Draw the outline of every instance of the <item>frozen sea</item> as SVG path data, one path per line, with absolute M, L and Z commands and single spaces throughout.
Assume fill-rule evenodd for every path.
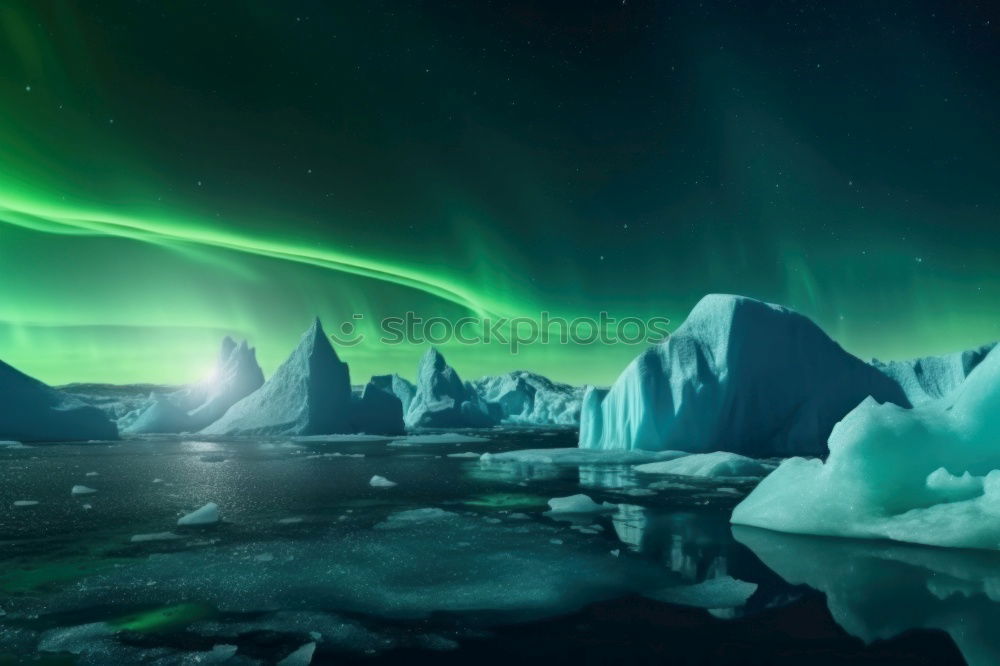
M 1000 556 L 988 553 L 782 535 L 728 525 L 730 511 L 755 485 L 751 479 L 708 480 L 635 473 L 630 466 L 539 457 L 529 463 L 481 461 L 477 454 L 574 446 L 578 435 L 572 429 L 510 428 L 393 440 L 362 437 L 211 441 L 179 437 L 0 448 L 0 664 L 351 664 L 355 663 L 536 664 L 1000 664 Z M 547 500 L 583 493 L 602 508 L 586 514 L 551 513 Z M 218 505 L 219 523 L 179 527 L 178 519 L 210 503 Z

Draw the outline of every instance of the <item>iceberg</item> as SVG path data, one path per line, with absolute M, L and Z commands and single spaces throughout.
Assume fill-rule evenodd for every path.
M 409 409 L 416 392 L 416 386 L 396 373 L 389 375 L 377 375 L 372 377 L 369 383 L 380 389 L 394 394 L 401 401 L 403 414 L 407 413 Z
M 692 452 L 729 451 L 757 457 L 824 454 L 826 440 L 835 423 L 868 396 L 906 406 L 911 406 L 899 385 L 877 369 L 844 351 L 809 319 L 789 309 L 740 296 L 715 294 L 702 297 L 682 326 L 665 342 L 649 349 L 631 363 L 608 391 L 588 389 L 582 403 L 580 444 L 582 448 L 613 449 L 682 450 Z
M 41 382 L 0 361 L 0 440 L 37 441 L 78 441 L 110 439 L 118 439 L 117 427 L 101 410 Z
M 577 425 L 579 421 L 583 388 L 555 382 L 543 376 L 525 371 L 515 371 L 503 375 L 482 377 L 470 383 L 483 402 L 498 405 L 501 423 L 510 424 L 557 425 Z
M 118 419 L 118 425 L 123 433 L 134 434 L 196 432 L 216 421 L 233 405 L 262 386 L 264 382 L 263 373 L 256 359 L 255 350 L 244 341 L 238 344 L 227 335 L 223 340 L 215 368 L 210 377 L 199 382 L 168 393 L 154 392 L 144 404 Z
M 403 405 L 401 400 L 393 390 L 391 384 L 386 388 L 383 382 L 377 381 L 379 377 L 372 377 L 371 381 L 364 387 L 360 399 L 356 400 L 352 416 L 355 430 L 365 433 L 375 433 L 391 435 L 399 435 L 405 432 L 403 417 Z
M 1000 549 L 1000 400 L 1000 348 L 994 348 L 950 396 L 908 409 L 867 399 L 837 424 L 829 440 L 830 454 L 827 460 L 792 458 L 783 462 L 733 511 L 732 523 L 792 533 L 882 539 L 945 547 Z
M 993 342 L 974 349 L 940 356 L 932 356 L 903 361 L 882 362 L 874 358 L 871 364 L 899 384 L 910 402 L 914 405 L 945 397 L 958 387 L 975 367 L 987 356 L 997 343 Z
M 441 428 L 464 427 L 487 427 L 497 424 L 500 420 L 497 408 L 482 401 L 471 385 L 463 382 L 456 371 L 448 365 L 443 355 L 436 348 L 430 347 L 419 362 L 416 391 L 405 417 L 406 425 L 410 427 L 436 427 Z
M 202 434 L 221 435 L 299 435 L 345 433 L 352 432 L 351 421 L 352 394 L 347 364 L 340 360 L 326 336 L 318 317 L 290 355 L 261 387 L 230 407 L 221 418 L 202 430 Z
M 713 478 L 730 477 L 764 477 L 771 468 L 754 459 L 723 451 L 709 453 L 685 455 L 671 460 L 641 464 L 634 467 L 635 471 L 650 474 L 664 474 Z

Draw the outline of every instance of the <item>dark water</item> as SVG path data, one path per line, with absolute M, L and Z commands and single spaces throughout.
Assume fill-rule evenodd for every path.
M 447 454 L 574 446 L 572 430 L 489 430 L 486 442 L 392 446 L 382 442 L 140 440 L 108 444 L 50 445 L 0 450 L 0 663 L 160 664 L 275 663 L 314 642 L 313 663 L 626 663 L 755 664 L 830 663 L 995 664 L 999 658 L 1000 560 L 991 554 L 797 537 L 729 527 L 728 515 L 753 482 L 708 482 L 637 475 L 625 466 L 568 466 L 491 463 Z M 547 499 L 581 493 L 618 508 L 585 516 L 547 516 Z M 177 527 L 178 517 L 209 502 L 220 505 L 222 523 L 198 528 Z M 368 485 L 376 474 L 398 484 L 386 489 Z M 91 486 L 96 493 L 72 496 L 73 485 Z M 157 535 L 156 540 L 134 542 L 135 535 Z

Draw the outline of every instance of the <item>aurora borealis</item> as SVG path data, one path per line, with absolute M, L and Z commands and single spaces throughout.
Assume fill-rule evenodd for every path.
M 269 374 L 317 313 L 332 328 L 360 312 L 366 325 L 407 311 L 455 318 L 473 312 L 536 317 L 543 309 L 559 316 L 669 316 L 676 324 L 705 292 L 738 293 L 788 305 L 813 318 L 847 349 L 863 357 L 898 358 L 963 349 L 1000 337 L 1000 190 L 996 183 L 999 42 L 995 12 L 969 3 L 655 2 L 140 2 L 84 3 L 14 0 L 0 8 L 0 358 L 45 381 L 184 382 L 203 374 L 226 332 L 249 338 Z M 504 347 L 447 346 L 446 354 L 465 377 L 525 367 L 568 382 L 609 382 L 638 351 L 637 347 L 534 345 L 513 359 Z M 342 352 L 356 382 L 383 371 L 411 375 L 422 348 L 365 343 Z

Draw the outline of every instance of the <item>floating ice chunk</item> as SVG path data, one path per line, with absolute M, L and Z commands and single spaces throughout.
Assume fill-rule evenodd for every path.
M 13 506 L 18 507 L 25 507 L 34 506 L 39 504 L 39 502 L 34 500 L 18 500 L 13 502 Z
M 524 464 L 580 465 L 614 465 L 647 463 L 670 460 L 689 454 L 682 451 L 607 450 L 574 448 L 528 449 L 489 454 L 485 454 L 480 458 L 484 462 L 512 462 Z
M 71 490 L 71 495 L 85 495 L 92 494 L 97 492 L 97 490 L 86 486 L 80 485 L 74 485 Z
M 66 652 L 78 655 L 86 651 L 93 646 L 94 642 L 114 634 L 115 630 L 108 624 L 104 622 L 96 622 L 77 626 L 51 629 L 42 634 L 38 647 L 39 651 L 46 652 Z
M 866 538 L 881 538 L 939 546 L 1000 549 L 1000 424 L 1000 348 L 995 348 L 950 396 L 906 409 L 868 399 L 837 424 L 829 440 L 830 454 L 826 462 L 793 458 L 779 465 L 733 512 L 732 523 L 788 532 Z
M 438 508 L 419 508 L 395 513 L 390 516 L 384 521 L 374 526 L 378 529 L 389 529 L 401 527 L 408 527 L 415 524 L 454 518 L 458 517 L 458 514 Z
M 601 504 L 596 503 L 588 496 L 584 494 L 577 494 L 573 496 L 552 498 L 548 502 L 550 509 L 549 514 L 573 514 L 596 513 L 614 511 L 618 509 L 617 505 L 605 502 Z
M 324 442 L 335 443 L 370 443 L 388 441 L 394 438 L 390 435 L 352 434 L 330 434 L 328 435 L 309 435 L 295 436 L 290 438 L 291 441 L 305 443 L 315 442 L 320 443 Z
M 137 543 L 175 540 L 182 537 L 172 532 L 160 532 L 158 533 L 149 533 L 133 535 L 129 540 L 133 543 Z
M 691 585 L 684 585 L 666 588 L 645 594 L 649 597 L 667 603 L 708 609 L 731 608 L 744 605 L 757 589 L 757 584 L 736 579 L 729 576 L 721 576 Z
M 95 471 L 91 471 L 86 473 L 85 476 L 90 477 L 94 477 L 99 476 L 99 473 Z
M 314 641 L 303 645 L 277 663 L 277 666 L 308 666 L 311 662 L 317 645 Z
M 219 644 L 213 646 L 212 650 L 198 661 L 202 663 L 222 663 L 232 658 L 238 652 L 238 646 L 227 644 Z
M 286 525 L 291 524 L 298 524 L 303 522 L 303 518 L 299 517 L 285 517 L 287 518 L 282 518 L 277 521 L 280 524 Z
M 220 519 L 220 514 L 218 505 L 214 502 L 210 502 L 200 508 L 178 519 L 177 524 L 180 526 L 190 526 L 205 525 L 217 523 Z
M 163 480 L 159 478 L 154 478 L 152 481 L 152 483 L 156 484 L 163 483 Z
M 376 475 L 371 478 L 369 484 L 371 487 L 380 488 L 390 488 L 399 485 L 395 482 L 391 481 L 383 476 Z
M 634 469 L 638 472 L 653 474 L 668 474 L 684 476 L 707 477 L 760 477 L 765 475 L 771 470 L 758 461 L 741 455 L 720 451 L 710 453 L 686 455 L 673 460 L 638 465 Z
M 474 452 L 463 452 L 459 453 L 446 454 L 448 458 L 459 458 L 480 459 L 481 454 Z
M 10 440 L 0 440 L 0 448 L 13 449 L 27 448 L 22 442 Z
M 464 435 L 456 433 L 444 433 L 440 434 L 412 435 L 402 438 L 395 439 L 389 443 L 389 446 L 399 447 L 427 445 L 458 444 L 483 443 L 491 441 L 488 438 L 469 435 Z

